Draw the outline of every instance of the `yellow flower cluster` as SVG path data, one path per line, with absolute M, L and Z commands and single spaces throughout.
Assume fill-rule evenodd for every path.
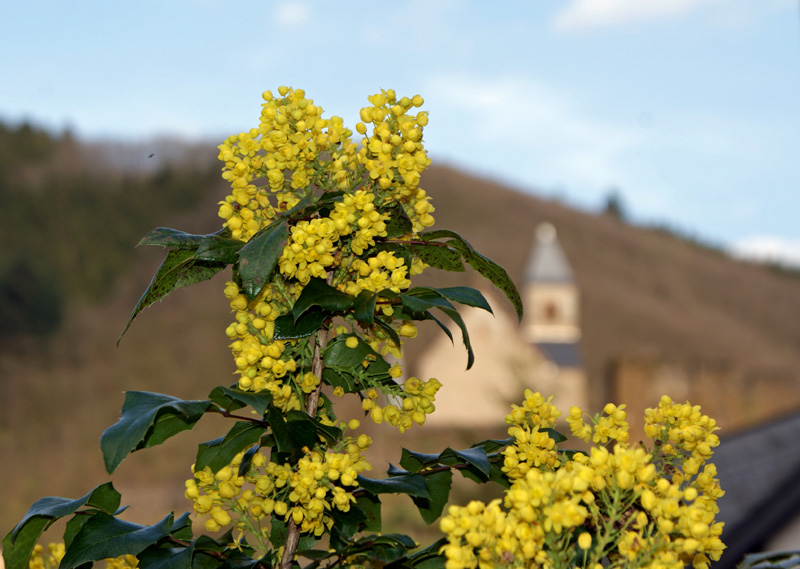
M 269 91 L 265 92 L 259 126 L 247 132 L 230 136 L 219 148 L 219 157 L 224 163 L 223 177 L 231 184 L 232 192 L 221 204 L 219 213 L 234 238 L 246 241 L 273 220 L 276 213 L 288 210 L 298 202 L 303 192 L 313 184 L 334 183 L 344 189 L 349 185 L 348 171 L 356 168 L 355 158 L 356 146 L 349 138 L 353 133 L 344 127 L 338 116 L 328 120 L 322 118 L 323 109 L 304 96 L 304 90 L 281 87 L 277 98 Z M 257 185 L 266 180 L 267 185 Z
M 230 464 L 214 474 L 209 467 L 194 473 L 194 478 L 186 481 L 185 497 L 194 503 L 193 508 L 197 514 L 208 517 L 203 524 L 208 531 L 216 532 L 233 524 L 241 532 L 252 533 L 263 542 L 269 538 L 270 525 L 261 523 L 271 516 L 276 516 L 284 520 L 293 519 L 301 531 L 319 536 L 333 524 L 329 511 L 333 508 L 346 512 L 355 500 L 351 491 L 358 486 L 357 477 L 360 472 L 372 469 L 361 453 L 373 442 L 367 435 L 362 434 L 357 438 L 347 438 L 341 443 L 342 451 L 307 449 L 305 454 L 295 465 L 272 462 L 262 453 L 255 454 L 248 472 L 242 477 L 238 473 L 244 453 L 239 453 Z
M 58 567 L 65 554 L 65 547 L 63 543 L 49 543 L 47 547 L 47 554 L 45 554 L 45 550 L 43 546 L 39 544 L 35 545 L 29 561 L 29 569 L 54 569 Z
M 370 105 L 362 109 L 356 130 L 364 137 L 359 148 L 339 117 L 323 118 L 323 110 L 299 89 L 280 87 L 276 96 L 266 91 L 258 128 L 228 138 L 219 148 L 219 158 L 224 162 L 223 177 L 231 184 L 231 192 L 220 205 L 219 214 L 234 239 L 247 241 L 305 198 L 328 196 L 326 205 L 301 218 L 287 219 L 289 234 L 278 261 L 277 274 L 256 299 L 250 302 L 235 282 L 227 282 L 224 289 L 236 319 L 227 329 L 240 389 L 255 392 L 270 391 L 275 405 L 285 411 L 303 408 L 302 393 L 308 393 L 309 382 L 293 377 L 307 369 L 310 355 L 307 342 L 274 340 L 274 321 L 287 312 L 311 278 L 325 279 L 338 289 L 356 297 L 363 290 L 403 292 L 411 286 L 410 276 L 421 273 L 426 266 L 419 258 L 405 259 L 388 250 L 369 252 L 379 240 L 386 238 L 391 215 L 406 216 L 411 223 L 410 237 L 434 223 L 429 195 L 419 186 L 420 175 L 430 162 L 423 145 L 422 133 L 429 120 L 426 112 L 415 110 L 424 103 L 420 96 L 398 98 L 391 89 L 368 97 Z M 424 421 L 424 415 L 432 409 L 433 394 L 439 385 L 428 382 L 425 397 L 403 390 L 389 393 L 382 385 L 375 386 L 386 395 L 402 397 L 399 407 L 376 408 L 372 416 L 403 428 Z M 382 355 L 401 357 L 401 346 L 394 343 L 385 329 L 377 325 L 360 331 L 366 342 Z M 375 311 L 402 337 L 414 337 L 417 331 L 413 323 L 389 321 L 394 311 L 390 302 L 378 302 Z
M 607 440 L 619 440 L 611 450 L 596 443 L 603 440 L 602 433 L 588 452 L 558 453 L 551 439 L 537 438 L 559 417 L 559 411 L 540 395 L 527 392 L 524 407 L 515 407 L 507 418 L 514 441 L 512 451 L 505 451 L 504 469 L 512 482 L 501 507 L 499 499 L 487 505 L 475 501 L 466 507 L 452 506 L 439 524 L 449 543 L 442 548 L 448 569 L 540 566 L 547 569 L 566 569 L 570 567 L 637 567 L 649 569 L 681 569 L 690 563 L 697 569 L 706 569 L 712 560 L 718 560 L 724 548 L 720 539 L 722 524 L 715 521 L 716 501 L 722 494 L 713 464 L 704 464 L 719 441 L 711 432 L 716 428 L 714 422 L 690 404 L 677 405 L 665 397 L 657 409 L 647 410 L 649 434 L 656 436 L 656 452 L 629 447 L 623 406 L 607 405 L 595 424 L 608 428 Z M 588 425 L 582 424 L 582 412 L 571 411 L 569 420 L 574 430 L 585 436 Z M 675 453 L 680 448 L 687 454 Z
M 577 407 L 571 407 L 566 420 L 574 436 L 586 442 L 592 441 L 596 444 L 605 444 L 611 441 L 615 441 L 619 443 L 626 443 L 629 437 L 628 426 L 624 404 L 618 406 L 612 403 L 607 403 L 603 411 L 604 415 L 595 415 L 592 419 L 593 425 L 586 424 L 583 419 L 583 411 Z
M 235 315 L 236 322 L 229 325 L 225 334 L 235 341 L 230 345 L 239 377 L 238 384 L 241 389 L 254 392 L 269 391 L 273 396 L 273 404 L 286 411 L 301 408 L 302 404 L 293 388 L 294 374 L 298 368 L 298 363 L 295 358 L 298 342 L 292 341 L 274 340 L 274 320 L 287 310 L 293 300 L 293 295 L 281 292 L 278 288 L 270 286 L 265 287 L 257 298 L 249 302 L 236 283 L 231 281 L 226 284 L 224 292 Z
M 419 188 L 420 174 L 431 163 L 422 144 L 422 129 L 428 122 L 427 112 L 420 112 L 413 115 L 408 113 L 412 108 L 422 106 L 424 100 L 418 94 L 411 99 L 404 97 L 398 100 L 394 91 L 389 89 L 368 98 L 372 106 L 360 109 L 361 122 L 356 125 L 356 130 L 363 135 L 367 135 L 367 124 L 373 125 L 373 134 L 364 138 L 358 155 L 359 159 L 366 167 L 370 179 L 375 180 L 382 190 L 393 188 L 413 223 L 415 232 L 435 224 L 431 214 L 434 210 L 425 191 Z
M 402 384 L 402 391 L 398 393 L 399 405 L 391 403 L 381 408 L 376 402 L 378 395 L 377 390 L 373 388 L 367 391 L 367 397 L 362 400 L 362 409 L 369 412 L 373 421 L 379 424 L 385 421 L 398 428 L 401 433 L 412 427 L 413 423 L 424 424 L 427 415 L 435 410 L 434 401 L 436 393 L 441 387 L 441 383 L 433 377 L 427 381 L 423 381 L 415 377 L 411 377 Z
M 506 423 L 512 425 L 508 431 L 509 435 L 514 438 L 514 443 L 504 449 L 504 462 L 503 471 L 512 481 L 521 478 L 530 470 L 545 467 L 554 468 L 559 460 L 555 445 L 555 441 L 545 429 L 553 428 L 561 412 L 551 404 L 552 397 L 545 399 L 540 393 L 535 393 L 528 389 L 525 393 L 525 399 L 522 406 L 512 405 L 512 412 L 506 416 Z
M 47 555 L 43 546 L 39 544 L 35 545 L 28 565 L 29 569 L 57 569 L 65 554 L 65 545 L 62 543 L 49 543 L 47 547 Z M 106 564 L 106 569 L 132 569 L 138 567 L 138 559 L 132 555 L 124 555 L 116 558 L 109 558 L 104 560 Z

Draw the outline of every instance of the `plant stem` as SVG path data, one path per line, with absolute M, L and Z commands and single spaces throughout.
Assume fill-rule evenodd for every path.
M 307 401 L 306 410 L 307 414 L 312 418 L 316 416 L 321 392 L 322 383 L 323 361 L 324 353 L 328 339 L 328 331 L 325 327 L 317 330 L 312 359 L 312 372 L 319 379 L 319 383 L 317 387 L 309 396 Z M 293 559 L 298 546 L 300 530 L 290 514 L 287 530 L 287 534 L 283 553 L 280 564 L 281 569 L 291 569 L 293 563 Z M 330 275 L 328 279 L 330 282 Z

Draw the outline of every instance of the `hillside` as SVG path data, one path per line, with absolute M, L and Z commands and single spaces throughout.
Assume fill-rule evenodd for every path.
M 584 354 L 593 386 L 600 388 L 608 361 L 621 354 L 650 350 L 683 358 L 711 359 L 754 368 L 772 367 L 800 375 L 800 323 L 795 316 L 800 309 L 800 278 L 777 274 L 765 268 L 733 261 L 719 254 L 665 234 L 622 224 L 612 218 L 588 214 L 556 202 L 522 194 L 498 184 L 444 167 L 432 167 L 423 177 L 423 185 L 435 199 L 437 227 L 453 228 L 519 280 L 538 221 L 553 222 L 582 288 Z M 4 482 L 4 506 L 0 511 L 0 534 L 19 519 L 34 500 L 44 495 L 80 496 L 105 479 L 98 443 L 100 433 L 118 418 L 124 390 L 153 390 L 188 398 L 204 398 L 213 386 L 230 381 L 231 367 L 224 329 L 230 317 L 221 292 L 225 274 L 187 291 L 180 291 L 141 314 L 118 349 L 114 345 L 131 309 L 164 254 L 152 248 L 136 249 L 133 264 L 101 302 L 70 304 L 61 329 L 48 340 L 27 340 L 21 349 L 0 354 L 0 379 L 5 395 L 0 404 L 0 475 Z M 128 503 L 133 503 L 132 518 L 155 521 L 166 508 L 185 509 L 181 490 L 194 454 L 187 440 L 203 441 L 218 434 L 203 424 L 194 432 L 182 435 L 153 452 L 133 454 L 114 476 Z M 167 211 L 151 225 L 171 226 L 198 233 L 216 230 L 215 203 L 220 197 L 220 185 L 211 183 L 196 187 L 198 205 L 185 215 Z M 477 284 L 472 275 L 440 273 L 426 277 L 442 284 Z M 409 343 L 410 365 L 425 338 Z M 152 484 L 162 476 L 167 486 Z

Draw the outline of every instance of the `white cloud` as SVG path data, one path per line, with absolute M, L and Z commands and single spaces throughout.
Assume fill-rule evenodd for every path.
M 288 2 L 280 4 L 277 8 L 276 13 L 277 20 L 281 25 L 293 27 L 299 26 L 305 24 L 309 19 L 310 11 L 307 5 L 301 2 Z
M 571 187 L 582 186 L 599 189 L 612 184 L 625 184 L 620 156 L 640 142 L 640 129 L 628 128 L 588 117 L 570 96 L 535 81 L 509 77 L 492 79 L 463 76 L 440 75 L 430 81 L 425 89 L 428 101 L 438 106 L 430 114 L 441 118 L 442 123 L 461 125 L 443 136 L 450 138 L 439 147 L 462 153 L 468 151 L 473 165 L 482 169 L 505 163 L 504 171 L 512 170 L 507 165 L 517 163 L 520 177 L 527 176 L 527 185 L 568 183 Z M 474 160 L 483 160 L 488 164 L 476 164 Z
M 557 30 L 569 32 L 576 32 L 599 28 L 631 25 L 660 20 L 679 18 L 719 0 L 573 0 L 556 18 L 554 24 Z
M 794 240 L 771 236 L 755 236 L 736 241 L 731 248 L 731 254 L 737 258 L 762 262 L 770 262 L 800 268 L 800 240 Z

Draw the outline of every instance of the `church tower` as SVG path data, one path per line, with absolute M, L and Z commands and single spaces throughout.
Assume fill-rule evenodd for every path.
M 537 228 L 532 250 L 525 271 L 523 289 L 525 312 L 523 323 L 523 332 L 528 343 L 546 358 L 537 375 L 542 380 L 555 382 L 561 392 L 562 405 L 569 399 L 569 404 L 585 407 L 587 401 L 586 380 L 580 346 L 581 335 L 578 286 L 571 268 L 558 240 L 555 227 L 549 223 L 542 223 Z

